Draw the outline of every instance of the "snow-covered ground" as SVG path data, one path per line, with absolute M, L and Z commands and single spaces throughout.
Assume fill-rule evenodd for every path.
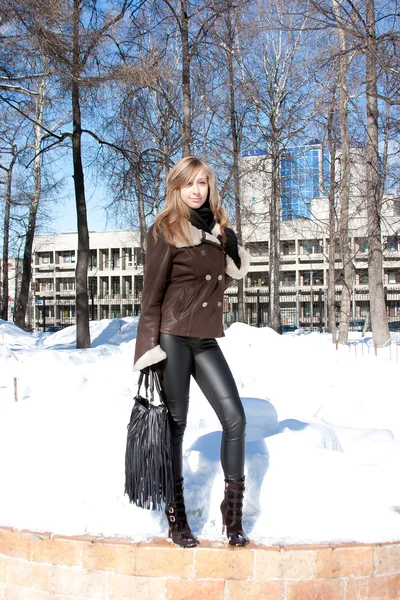
M 267 328 L 258 329 L 235 323 L 219 343 L 232 369 L 247 415 L 247 470 L 244 527 L 251 538 L 258 543 L 316 543 L 350 541 L 366 542 L 400 540 L 400 346 L 379 350 L 376 358 L 370 339 L 353 338 L 360 343 L 337 350 L 327 334 L 289 334 L 282 336 Z M 53 334 L 26 334 L 10 323 L 0 321 L 0 525 L 69 535 L 82 533 L 129 537 L 137 541 L 167 534 L 165 515 L 131 505 L 124 493 L 124 458 L 127 426 L 136 390 L 137 375 L 132 372 L 137 318 L 91 322 L 92 349 L 76 351 L 74 326 Z M 220 507 L 224 480 L 219 462 L 220 428 L 217 418 L 193 381 L 188 427 L 185 439 L 185 480 L 187 508 L 193 531 L 202 538 L 222 541 Z M 14 401 L 13 377 L 17 378 L 18 402 Z

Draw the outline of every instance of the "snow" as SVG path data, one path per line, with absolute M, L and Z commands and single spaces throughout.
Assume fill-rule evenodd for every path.
M 351 346 L 335 348 L 328 334 L 298 332 L 281 336 L 270 329 L 233 324 L 219 342 L 233 372 L 247 415 L 246 461 L 245 530 L 253 541 L 264 544 L 301 544 L 400 541 L 400 447 L 399 336 L 392 334 L 392 346 L 375 352 L 371 339 L 354 332 Z M 136 390 L 137 373 L 132 373 L 137 317 L 91 322 L 92 349 L 76 350 L 74 326 L 55 333 L 25 333 L 9 322 L 0 321 L 0 525 L 67 535 L 86 534 L 129 538 L 138 541 L 166 535 L 167 525 L 164 513 L 140 509 L 130 503 L 124 493 L 124 458 L 127 426 Z M 202 539 L 222 541 L 219 505 L 222 499 L 223 476 L 219 461 L 220 431 L 219 421 L 193 381 L 188 426 L 184 443 L 184 464 L 187 512 L 192 529 Z M 18 402 L 14 400 L 14 377 L 17 381 Z

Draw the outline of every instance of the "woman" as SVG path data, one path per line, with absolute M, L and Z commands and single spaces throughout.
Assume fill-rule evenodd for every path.
M 188 414 L 190 377 L 192 375 L 215 411 L 222 425 L 221 462 L 225 478 L 225 495 L 221 505 L 223 524 L 231 545 L 243 546 L 249 543 L 241 524 L 244 487 L 245 434 L 246 419 L 233 377 L 215 338 L 223 337 L 223 295 L 232 278 L 243 278 L 249 267 L 250 255 L 238 245 L 235 233 L 227 227 L 227 213 L 220 205 L 213 172 L 207 164 L 195 157 L 186 157 L 179 161 L 168 174 L 165 206 L 149 229 L 147 239 L 146 266 L 141 314 L 137 331 L 134 371 L 155 368 L 159 374 L 169 411 L 173 448 L 173 468 L 175 484 L 174 502 L 165 508 L 169 524 L 169 535 L 176 544 L 183 547 L 193 547 L 199 543 L 192 533 L 187 522 L 183 493 L 182 444 Z

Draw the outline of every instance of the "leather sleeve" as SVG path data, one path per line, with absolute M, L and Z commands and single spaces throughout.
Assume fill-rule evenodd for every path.
M 166 356 L 165 352 L 159 347 L 159 338 L 161 318 L 161 309 L 172 268 L 172 247 L 159 237 L 156 244 L 153 237 L 153 226 L 147 232 L 147 243 L 144 284 L 141 303 L 141 313 L 137 332 L 134 365 L 133 371 L 137 371 L 163 360 Z

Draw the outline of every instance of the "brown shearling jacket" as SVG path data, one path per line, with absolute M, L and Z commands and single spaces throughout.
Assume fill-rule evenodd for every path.
M 141 312 L 137 333 L 134 364 L 134 372 L 166 359 L 166 355 L 159 345 L 159 332 L 182 336 L 200 338 L 215 338 L 224 336 L 223 327 L 223 302 L 224 292 L 232 280 L 243 278 L 248 270 L 251 258 L 248 252 L 239 246 L 239 254 L 242 266 L 238 269 L 232 259 L 226 255 L 218 238 L 221 229 L 217 223 L 210 234 L 195 227 L 188 222 L 188 236 L 192 245 L 180 244 L 172 247 L 161 238 L 155 244 L 153 236 L 153 225 L 149 228 L 147 236 L 146 266 L 141 305 Z

